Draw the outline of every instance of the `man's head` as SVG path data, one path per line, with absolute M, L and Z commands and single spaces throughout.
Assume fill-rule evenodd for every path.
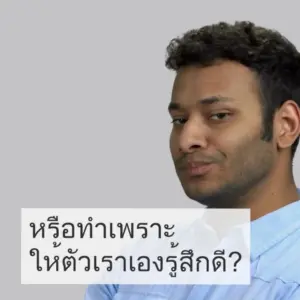
M 300 128 L 299 112 L 300 98 L 300 55 L 294 46 L 277 32 L 258 27 L 248 22 L 237 22 L 233 25 L 222 23 L 187 32 L 183 37 L 172 40 L 167 49 L 166 67 L 176 71 L 169 111 L 173 121 L 173 127 L 170 140 L 170 146 L 177 173 L 185 192 L 190 198 L 212 207 L 238 207 L 240 199 L 274 175 L 274 171 L 280 168 L 292 169 L 292 161 L 297 147 Z

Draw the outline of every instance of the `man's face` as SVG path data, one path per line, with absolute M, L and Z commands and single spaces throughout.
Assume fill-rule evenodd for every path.
M 268 177 L 272 169 L 276 149 L 274 144 L 260 140 L 263 129 L 262 109 L 258 91 L 257 83 L 253 74 L 250 70 L 239 64 L 231 62 L 223 62 L 212 66 L 203 68 L 189 67 L 181 69 L 175 78 L 169 110 L 173 121 L 173 127 L 170 139 L 170 147 L 177 174 L 185 192 L 190 198 L 210 207 L 239 207 L 239 198 L 245 195 L 261 182 Z

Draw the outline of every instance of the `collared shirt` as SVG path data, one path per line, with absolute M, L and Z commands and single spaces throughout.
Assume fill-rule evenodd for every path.
M 86 291 L 85 300 L 161 300 L 165 299 L 180 300 L 218 300 L 222 299 L 239 300 L 300 300 L 300 200 L 299 200 L 251 222 L 251 285 L 90 285 Z

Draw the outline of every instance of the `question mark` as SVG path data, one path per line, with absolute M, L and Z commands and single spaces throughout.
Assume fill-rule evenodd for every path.
M 242 255 L 238 252 L 231 252 L 229 256 L 231 258 L 235 253 L 238 257 L 239 258 L 235 261 L 234 266 L 234 272 L 236 272 L 236 265 L 241 261 Z

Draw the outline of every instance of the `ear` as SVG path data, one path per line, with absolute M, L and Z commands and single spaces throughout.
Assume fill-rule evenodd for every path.
M 287 100 L 281 107 L 278 111 L 275 116 L 275 124 L 274 122 L 275 135 L 277 139 L 277 145 L 278 149 L 283 149 L 291 147 L 292 145 L 299 136 L 300 132 L 300 109 L 298 105 L 292 100 Z

